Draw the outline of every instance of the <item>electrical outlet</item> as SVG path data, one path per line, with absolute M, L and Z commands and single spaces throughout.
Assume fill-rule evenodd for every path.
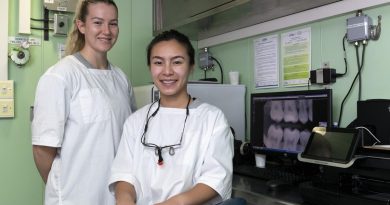
M 54 34 L 57 35 L 67 35 L 68 29 L 68 16 L 63 14 L 54 14 Z
M 5 118 L 14 117 L 14 99 L 0 99 L 0 118 Z
M 0 99 L 10 99 L 14 98 L 14 84 L 12 80 L 8 80 L 6 81 L 0 81 Z

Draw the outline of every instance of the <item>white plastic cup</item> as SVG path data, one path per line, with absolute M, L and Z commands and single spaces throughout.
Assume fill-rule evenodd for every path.
M 265 168 L 266 162 L 266 155 L 262 154 L 255 154 L 255 157 L 256 167 L 263 168 Z
M 230 84 L 233 85 L 238 85 L 239 83 L 239 72 L 237 71 L 231 71 L 229 72 Z

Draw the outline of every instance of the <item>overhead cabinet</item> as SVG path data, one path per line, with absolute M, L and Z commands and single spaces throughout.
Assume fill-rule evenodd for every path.
M 257 24 L 299 12 L 342 0 L 153 0 L 154 18 L 154 33 L 155 35 L 165 30 L 176 29 L 186 34 L 193 40 L 199 40 Z

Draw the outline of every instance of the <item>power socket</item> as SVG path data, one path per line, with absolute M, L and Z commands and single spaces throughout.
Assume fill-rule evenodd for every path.
M 0 99 L 0 118 L 9 118 L 14 117 L 14 99 Z
M 0 99 L 10 99 L 14 98 L 14 84 L 12 80 L 7 80 L 5 81 L 0 81 Z
M 67 35 L 68 31 L 69 24 L 68 23 L 68 16 L 63 14 L 54 14 L 54 34 L 57 35 Z

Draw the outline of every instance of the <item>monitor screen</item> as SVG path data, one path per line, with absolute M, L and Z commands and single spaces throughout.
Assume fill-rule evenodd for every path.
M 315 90 L 281 92 L 261 93 L 255 93 L 251 95 L 251 143 L 255 152 L 266 153 L 285 154 L 291 154 L 296 157 L 296 155 L 304 150 L 311 134 L 312 129 L 317 126 L 330 127 L 332 123 L 332 91 L 329 89 Z

